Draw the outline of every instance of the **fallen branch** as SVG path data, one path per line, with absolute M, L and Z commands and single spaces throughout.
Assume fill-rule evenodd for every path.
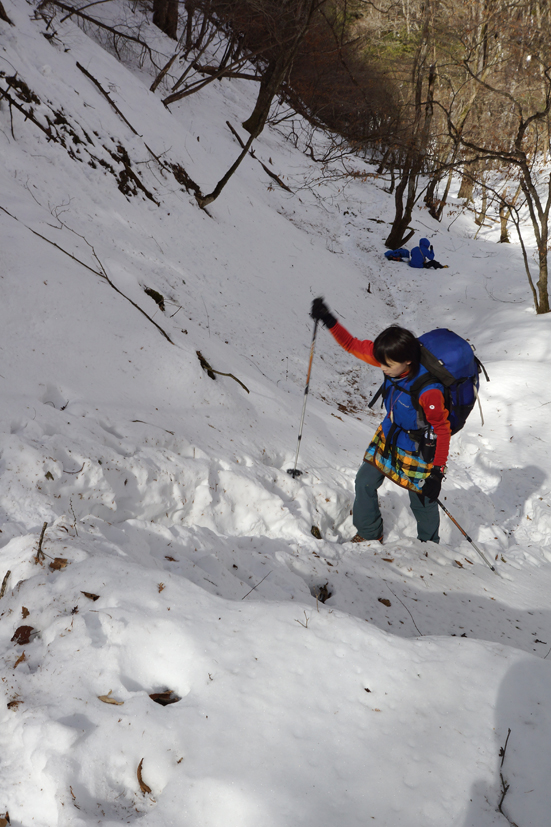
M 111 281 L 92 247 L 93 254 L 101 269 L 101 271 L 96 270 L 46 237 L 42 235 L 27 225 L 0 205 L 0 209 L 15 220 L 22 224 L 33 234 L 47 242 L 72 259 L 99 277 L 106 280 L 109 285 L 119 294 L 128 301 L 154 325 L 167 340 L 169 342 L 174 345 L 174 343 L 168 334 L 137 304 L 132 299 L 127 296 Z
M 152 56 L 152 51 L 148 44 L 139 38 L 121 31 L 98 20 L 84 13 L 79 9 L 56 0 L 45 0 L 38 6 L 37 11 L 40 11 L 48 5 L 52 5 L 77 16 L 113 34 L 122 38 L 138 44 L 146 50 L 153 64 L 156 65 Z
M 270 570 L 265 577 L 258 583 L 244 595 L 241 599 L 242 601 L 246 597 L 260 585 L 272 572 Z
M 265 172 L 283 188 L 289 193 L 293 194 L 293 191 L 282 181 L 280 177 L 271 170 L 259 159 L 256 156 L 253 149 L 251 147 L 250 156 L 258 160 Z M 238 133 L 229 121 L 226 121 L 226 123 L 232 133 L 238 141 L 242 149 L 244 149 L 245 145 Z
M 82 72 L 93 82 L 125 124 L 129 127 L 132 132 L 139 137 L 142 137 L 130 123 L 126 118 L 112 99 L 107 91 L 103 89 L 99 81 L 94 77 L 77 61 L 76 64 L 77 68 Z
M 227 72 L 233 71 L 234 67 L 240 68 L 248 62 L 248 58 L 241 58 L 223 69 L 217 71 L 213 74 L 209 75 L 207 79 L 198 81 L 192 84 L 182 91 L 174 92 L 161 100 L 166 108 L 171 104 L 199 91 L 207 85 L 220 78 Z
M 209 376 L 211 379 L 215 380 L 215 374 L 229 377 L 233 379 L 248 393 L 250 393 L 249 389 L 236 377 L 231 373 L 226 373 L 215 370 L 202 355 L 200 351 L 196 351 L 198 357 L 200 362 L 201 366 Z
M 178 55 L 177 51 L 168 61 L 159 73 L 153 82 L 150 88 L 150 92 L 155 92 L 158 86 L 166 75 L 170 69 Z
M 224 77 L 238 79 L 250 80 L 259 82 L 263 79 L 261 75 L 255 75 L 248 73 L 233 71 L 228 67 L 228 68 L 221 71 L 220 67 L 206 66 L 202 66 L 196 62 L 192 66 L 197 72 L 212 76 L 214 75 L 219 78 Z
M 3 97 L 9 102 L 10 106 L 13 106 L 23 114 L 25 118 L 31 120 L 40 130 L 44 132 L 49 140 L 58 141 L 57 137 L 53 135 L 50 129 L 43 126 L 34 116 L 32 108 L 28 111 L 12 97 L 8 94 L 7 90 L 0 89 L 0 99 Z M 13 127 L 12 129 L 12 136 L 13 134 Z

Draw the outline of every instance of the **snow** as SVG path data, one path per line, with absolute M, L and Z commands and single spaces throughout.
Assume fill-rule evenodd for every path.
M 225 121 L 237 128 L 251 109 L 255 91 L 244 80 L 216 83 L 167 110 L 149 89 L 153 74 L 128 52 L 125 66 L 71 20 L 54 20 L 55 38 L 32 4 L 3 0 L 13 28 L 0 21 L 0 71 L 20 77 L 39 98 L 37 119 L 61 110 L 73 131 L 66 142 L 80 161 L 4 101 L 0 102 L 1 208 L 0 584 L 9 571 L 0 605 L 0 809 L 15 827 L 85 827 L 133 823 L 186 827 L 383 825 L 387 827 L 490 827 L 494 825 L 544 826 L 550 809 L 551 665 L 551 508 L 549 498 L 549 317 L 534 314 L 518 244 L 498 245 L 496 227 L 479 230 L 453 199 L 441 225 L 419 208 L 413 217 L 417 235 L 430 237 L 446 271 L 418 271 L 384 259 L 384 238 L 394 205 L 378 178 L 301 187 L 320 172 L 282 133 L 267 127 L 254 150 L 297 194 L 280 189 L 250 157 L 207 213 L 150 154 L 181 165 L 207 193 L 240 151 Z M 386 483 L 381 491 L 386 543 L 350 546 L 354 476 L 380 416 L 365 404 L 381 376 L 343 352 L 324 329 L 318 331 L 297 481 L 285 472 L 294 462 L 312 332 L 308 306 L 321 294 L 355 336 L 369 338 L 394 321 L 418 332 L 447 325 L 473 342 L 492 379 L 481 387 L 485 426 L 475 411 L 453 443 L 443 494 L 448 509 L 498 568 L 495 575 L 443 514 L 440 546 L 418 542 L 406 492 Z M 105 167 L 120 143 L 158 205 L 142 193 L 126 197 Z M 93 9 L 98 14 L 140 23 L 139 6 L 114 2 Z M 137 133 L 132 132 L 76 64 L 77 59 L 109 92 Z M 143 21 L 139 33 L 168 59 L 173 46 Z M 148 695 L 170 689 L 179 702 L 160 707 Z M 209 379 L 198 361 L 198 350 L 216 370 L 230 375 Z M 164 313 L 144 291 L 146 286 L 165 296 Z M 34 630 L 28 643 L 13 638 L 23 624 Z M 35 562 L 44 522 L 43 562 Z M 171 337 L 172 346 L 136 305 Z

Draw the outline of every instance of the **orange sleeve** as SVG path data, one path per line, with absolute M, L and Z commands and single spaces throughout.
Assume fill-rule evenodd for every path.
M 437 438 L 435 455 L 433 464 L 440 467 L 445 466 L 448 457 L 451 433 L 451 428 L 447 409 L 445 408 L 443 395 L 440 390 L 434 389 L 430 389 L 421 394 L 419 401 L 425 415 L 426 420 L 433 428 Z
M 373 354 L 373 342 L 370 340 L 360 340 L 355 338 L 338 322 L 329 330 L 339 345 L 348 352 L 357 358 L 370 364 L 377 367 L 382 366 L 375 358 Z

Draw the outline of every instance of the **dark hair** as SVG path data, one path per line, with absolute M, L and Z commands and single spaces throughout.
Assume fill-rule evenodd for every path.
M 407 362 L 411 362 L 408 374 L 412 378 L 418 373 L 420 362 L 420 344 L 416 337 L 408 330 L 394 324 L 380 333 L 374 341 L 373 353 L 378 362 L 387 365 L 387 360 L 400 363 Z

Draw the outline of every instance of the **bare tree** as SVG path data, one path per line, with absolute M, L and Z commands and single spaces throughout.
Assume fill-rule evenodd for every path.
M 464 163 L 473 170 L 486 167 L 516 182 L 523 196 L 522 204 L 515 197 L 501 196 L 501 215 L 510 214 L 519 235 L 526 272 L 537 313 L 549 313 L 548 270 L 549 220 L 551 205 L 551 176 L 545 165 L 549 150 L 549 120 L 551 116 L 551 33 L 548 28 L 538 29 L 533 22 L 534 3 L 529 0 L 516 0 L 512 2 L 484 0 L 484 38 L 493 54 L 482 69 L 472 55 L 467 54 L 463 61 L 470 83 L 476 85 L 479 105 L 486 115 L 482 118 L 473 117 L 474 111 L 462 123 L 453 100 L 447 110 L 449 133 L 460 144 Z M 522 233 L 520 209 L 525 206 L 535 238 L 537 257 L 537 278 L 532 276 L 528 255 Z M 541 0 L 538 7 L 549 15 L 549 3 Z M 482 184 L 488 189 L 492 187 L 491 176 L 486 175 Z

